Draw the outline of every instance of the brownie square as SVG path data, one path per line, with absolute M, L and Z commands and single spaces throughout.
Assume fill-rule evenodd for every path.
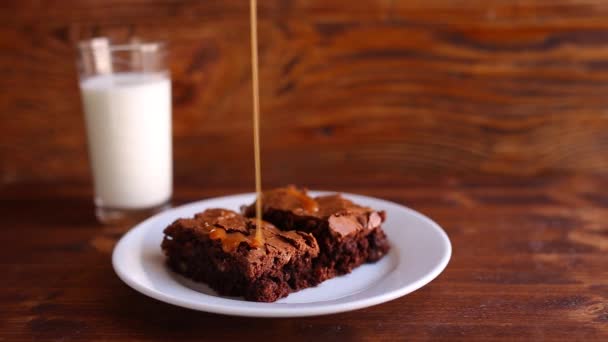
M 265 191 L 262 196 L 263 219 L 286 231 L 296 230 L 311 233 L 316 239 L 320 249 L 319 256 L 313 260 L 314 275 L 311 282 L 320 282 L 338 275 L 349 273 L 356 267 L 364 263 L 377 261 L 389 251 L 390 247 L 386 236 L 380 225 L 385 221 L 385 212 L 358 205 L 338 194 L 311 198 L 305 190 L 291 186 Z M 255 203 L 243 209 L 244 215 L 248 217 L 255 217 Z
M 312 278 L 312 259 L 318 256 L 319 248 L 314 237 L 309 233 L 293 231 L 281 231 L 271 224 L 264 221 L 262 229 L 264 240 L 264 247 L 254 248 L 250 246 L 255 235 L 256 223 L 254 219 L 246 218 L 233 211 L 221 209 L 209 209 L 190 218 L 177 220 L 164 230 L 165 236 L 161 246 L 168 259 L 168 265 L 175 271 L 196 281 L 202 281 L 222 295 L 233 296 L 240 296 L 252 301 L 271 302 L 288 295 L 290 292 L 314 285 L 318 282 Z

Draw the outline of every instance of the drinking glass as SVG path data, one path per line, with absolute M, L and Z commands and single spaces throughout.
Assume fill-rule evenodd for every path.
M 93 178 L 96 215 L 102 223 L 113 223 L 127 219 L 148 215 L 168 206 L 172 195 L 172 119 L 170 74 L 166 65 L 167 57 L 166 45 L 158 42 L 136 42 L 113 46 L 107 38 L 96 38 L 79 43 L 79 60 L 80 87 L 86 125 L 89 156 Z

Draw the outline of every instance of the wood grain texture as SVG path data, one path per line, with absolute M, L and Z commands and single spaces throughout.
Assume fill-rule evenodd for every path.
M 171 340 L 190 341 L 227 339 L 392 341 L 399 340 L 608 340 L 608 178 L 604 175 L 608 165 L 608 2 L 597 0 L 459 1 L 437 0 L 260 0 L 260 34 L 263 179 L 266 187 L 295 183 L 315 188 L 354 192 L 383 198 L 414 207 L 438 221 L 447 230 L 455 249 L 447 270 L 431 284 L 403 298 L 368 309 L 324 317 L 293 319 L 251 319 L 205 314 L 166 305 L 136 293 L 121 282 L 111 269 L 110 251 L 128 226 L 104 227 L 95 224 L 83 119 L 77 83 L 74 47 L 79 40 L 103 34 L 122 41 L 132 37 L 169 40 L 174 94 L 174 151 L 176 203 L 253 190 L 251 104 L 247 1 L 77 0 L 53 1 L 0 1 L 0 213 L 6 233 L 0 235 L 0 341 L 94 341 Z
M 265 338 L 269 340 L 311 341 L 332 340 L 338 341 L 463 340 L 501 341 L 525 340 L 606 341 L 608 336 L 608 197 L 603 190 L 608 186 L 607 177 L 567 176 L 520 179 L 495 177 L 400 179 L 400 185 L 365 185 L 346 187 L 340 190 L 381 197 L 410 206 L 432 217 L 445 228 L 453 243 L 453 257 L 444 273 L 427 286 L 405 297 L 377 306 L 348 313 L 318 317 L 291 319 L 258 319 L 229 317 L 186 310 L 155 301 L 130 289 L 115 276 L 110 263 L 110 254 L 114 244 L 128 227 L 101 227 L 94 222 L 90 189 L 84 185 L 5 185 L 0 188 L 0 214 L 7 234 L 0 234 L 0 261 L 3 271 L 0 293 L 0 340 L 20 342 L 33 340 L 56 341 L 146 341 L 255 340 Z M 194 187 L 177 188 L 177 203 L 247 190 L 239 187 Z
M 608 4 L 604 1 L 565 0 L 501 1 L 291 0 L 269 0 L 260 3 L 262 142 L 264 178 L 275 183 L 331 183 L 338 169 L 373 181 L 419 174 L 529 175 L 572 172 L 595 173 L 608 169 Z M 0 90 L 0 183 L 71 181 L 88 182 L 89 177 L 82 109 L 77 88 L 74 46 L 79 40 L 105 34 L 118 40 L 136 36 L 149 39 L 164 39 L 170 41 L 174 97 L 174 142 L 176 183 L 198 178 L 198 182 L 230 185 L 235 181 L 252 183 L 250 66 L 246 1 L 139 1 L 133 0 L 47 1 L 2 1 L 0 15 Z

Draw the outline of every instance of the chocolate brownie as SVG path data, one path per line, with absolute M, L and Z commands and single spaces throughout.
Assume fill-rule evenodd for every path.
M 305 191 L 292 186 L 265 191 L 262 196 L 263 218 L 282 230 L 289 231 L 295 230 L 310 233 L 315 237 L 320 249 L 319 256 L 313 260 L 314 276 L 314 282 L 319 282 L 337 275 L 349 273 L 356 267 L 364 263 L 377 261 L 387 253 L 390 247 L 386 236 L 380 225 L 385 219 L 385 213 L 355 204 L 339 194 L 320 196 L 312 198 Z M 243 209 L 245 216 L 250 217 L 255 216 L 255 203 Z
M 192 218 L 178 219 L 163 231 L 165 236 L 161 246 L 168 259 L 168 264 L 173 270 L 194 280 L 204 282 L 223 296 L 243 296 L 246 300 L 272 302 L 294 291 L 311 286 L 317 283 L 311 276 L 312 261 L 319 254 L 319 248 L 314 237 L 309 233 L 294 231 L 281 231 L 271 224 L 264 221 L 262 229 L 265 244 L 260 248 L 251 248 L 251 242 L 255 235 L 256 223 L 254 219 L 245 218 L 233 211 L 221 209 L 209 209 Z

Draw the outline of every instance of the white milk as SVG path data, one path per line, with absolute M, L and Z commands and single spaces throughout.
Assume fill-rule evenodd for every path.
M 119 73 L 91 77 L 81 81 L 80 86 L 83 100 L 88 137 L 89 151 L 94 180 L 96 203 L 100 207 L 137 209 L 156 206 L 169 200 L 172 193 L 172 152 L 171 129 L 171 87 L 169 78 L 165 74 Z

